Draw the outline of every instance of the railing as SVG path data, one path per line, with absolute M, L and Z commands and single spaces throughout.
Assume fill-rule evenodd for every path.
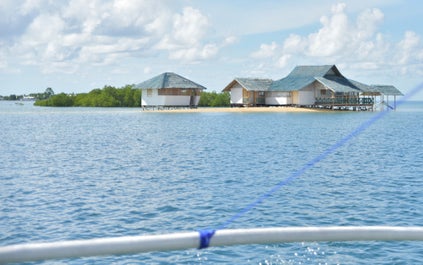
M 340 97 L 337 97 L 333 98 L 316 98 L 315 104 L 318 105 L 371 105 L 375 104 L 373 99 L 368 97 L 362 98 L 352 98 Z
M 210 247 L 252 244 L 267 244 L 297 242 L 342 241 L 423 241 L 423 227 L 402 227 L 380 226 L 346 227 L 286 227 L 216 230 L 209 234 L 205 245 L 201 232 L 191 232 L 157 235 L 131 236 L 55 242 L 47 243 L 36 243 L 6 246 L 0 246 L 0 264 L 15 262 L 21 262 L 95 256 L 131 254 L 155 251 L 168 251 Z
M 255 98 L 255 100 L 251 100 L 250 98 L 243 98 L 243 104 L 246 105 L 251 105 L 249 104 L 258 105 L 264 105 L 265 103 L 265 98 L 263 97 L 258 97 L 260 98 Z

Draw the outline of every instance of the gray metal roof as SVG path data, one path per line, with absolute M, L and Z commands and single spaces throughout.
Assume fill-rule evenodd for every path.
M 223 91 L 228 91 L 237 83 L 241 85 L 244 88 L 249 91 L 267 91 L 272 83 L 272 79 L 267 79 L 247 78 L 236 78 L 224 88 Z
M 403 94 L 395 87 L 391 85 L 372 85 L 371 87 L 375 89 L 378 93 L 379 92 L 384 95 L 390 95 L 399 96 L 403 96 Z
M 288 76 L 282 79 L 274 81 L 271 86 L 270 85 L 269 91 L 294 91 L 299 90 L 305 87 L 315 81 L 315 77 L 311 76 L 289 76 L 288 74 Z
M 364 84 L 360 82 L 350 79 L 348 79 L 352 84 L 360 90 L 362 91 L 360 92 L 366 92 L 373 93 L 374 91 L 374 90 L 370 85 Z
M 322 65 L 318 66 L 297 66 L 285 77 L 279 80 L 273 81 L 269 79 L 237 78 L 235 79 L 222 90 L 224 91 L 228 91 L 237 83 L 238 83 L 247 90 L 256 91 L 297 91 L 306 87 L 314 82 L 318 82 L 335 92 L 347 93 L 352 92 L 360 92 L 372 94 L 397 95 L 403 95 L 400 91 L 393 86 L 388 86 L 376 85 L 372 86 L 364 84 L 354 80 L 345 78 L 340 72 L 335 65 Z
M 170 88 L 191 89 L 206 89 L 205 87 L 186 78 L 174 73 L 170 72 L 166 72 L 147 80 L 135 86 L 136 88 L 145 89 L 157 89 Z
M 274 91 L 295 91 L 300 90 L 311 84 L 316 81 L 321 83 L 330 89 L 336 92 L 360 92 L 358 88 L 353 81 L 346 78 L 339 72 L 335 65 L 323 65 L 321 66 L 299 66 L 295 67 L 293 71 L 286 77 L 276 81 L 272 84 L 269 90 Z
M 326 87 L 330 89 L 335 92 L 340 92 L 344 93 L 353 92 L 359 92 L 361 91 L 348 80 L 349 79 L 338 77 L 327 77 L 329 78 L 321 77 L 316 77 L 315 79 Z
M 306 65 L 302 66 L 296 66 L 293 70 L 289 75 L 290 76 L 298 76 L 311 77 L 309 76 L 316 77 L 322 77 L 328 75 L 333 75 L 342 76 L 339 71 L 336 67 L 335 65 Z

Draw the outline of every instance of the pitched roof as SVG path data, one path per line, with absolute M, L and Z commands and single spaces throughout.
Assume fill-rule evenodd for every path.
M 373 90 L 372 86 L 365 84 L 362 83 L 351 79 L 348 79 L 353 85 L 363 92 L 370 92 L 370 93 L 374 92 L 374 88 Z
M 351 87 L 349 84 L 347 79 L 333 78 L 316 77 L 315 79 L 326 87 L 329 88 L 334 91 L 339 92 L 347 93 L 350 92 L 355 92 L 358 90 L 356 89 Z
M 343 76 L 336 67 L 335 65 L 323 65 L 321 66 L 299 66 L 295 67 L 293 71 L 286 77 L 276 81 L 272 84 L 269 90 L 274 91 L 293 91 L 300 90 L 304 88 L 314 82 L 317 81 L 336 92 L 357 92 L 360 90 L 354 82 L 354 81 L 348 79 Z M 364 84 L 361 85 L 365 86 Z
M 328 75 L 333 75 L 342 76 L 339 71 L 336 67 L 335 65 L 307 65 L 305 66 L 296 66 L 293 70 L 289 75 L 294 76 L 307 76 L 307 77 L 311 76 L 320 77 Z
M 318 82 L 329 89 L 335 92 L 347 93 L 350 92 L 362 92 L 370 94 L 399 95 L 403 95 L 400 91 L 393 86 L 385 86 L 377 85 L 373 86 L 367 85 L 351 79 L 345 78 L 340 72 L 335 65 L 322 65 L 318 66 L 296 66 L 289 74 L 289 75 L 279 80 L 273 81 L 269 79 L 237 78 L 235 79 L 224 88 L 223 91 L 228 91 L 237 83 L 248 90 L 255 91 L 284 91 L 288 92 L 301 90 L 314 82 Z
M 170 72 L 166 72 L 145 81 L 135 86 L 136 88 L 145 89 L 157 89 L 170 88 L 191 89 L 206 89 L 205 87 L 186 78 L 174 73 Z
M 403 96 L 403 94 L 395 87 L 391 85 L 372 85 L 371 87 L 375 89 L 378 93 L 379 92 L 384 95 L 390 95 L 399 96 Z
M 252 91 L 267 91 L 271 85 L 273 80 L 269 79 L 265 79 L 249 78 L 236 78 L 226 86 L 223 90 L 224 91 L 228 91 L 237 83 L 247 90 Z

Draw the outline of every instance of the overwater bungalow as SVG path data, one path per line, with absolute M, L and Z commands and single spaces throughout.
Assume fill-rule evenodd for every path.
M 270 79 L 263 79 L 241 78 L 236 78 L 226 86 L 223 90 L 225 92 L 230 92 L 231 98 L 231 106 L 266 106 L 266 101 L 265 94 L 268 90 L 273 81 Z
M 134 86 L 142 90 L 141 105 L 142 108 L 154 108 L 187 107 L 194 108 L 198 106 L 201 92 L 207 88 L 175 73 L 167 72 L 161 74 Z
M 230 82 L 223 90 L 231 93 L 231 106 L 296 106 L 301 107 L 350 109 L 373 110 L 375 102 L 375 96 L 382 96 L 389 92 L 393 95 L 403 95 L 396 88 L 389 86 L 390 89 L 379 86 L 370 86 L 348 78 L 344 77 L 340 72 L 335 65 L 324 65 L 320 66 L 296 66 L 289 75 L 281 79 L 274 81 L 267 79 L 237 78 Z

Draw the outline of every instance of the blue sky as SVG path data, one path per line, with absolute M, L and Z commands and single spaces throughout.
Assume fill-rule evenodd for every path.
M 0 95 L 19 94 L 42 92 L 49 86 L 56 92 L 77 93 L 85 92 L 108 85 L 119 86 L 138 83 L 167 71 L 175 72 L 207 87 L 209 91 L 221 91 L 234 77 L 253 77 L 279 79 L 285 76 L 297 65 L 335 64 L 346 77 L 369 84 L 392 84 L 405 93 L 423 81 L 423 1 L 390 0 L 320 1 L 303 0 L 291 1 L 269 0 L 260 1 L 222 0 L 80 0 L 61 1 L 45 0 L 1 0 L 0 5 Z M 423 92 L 415 98 L 423 101 Z

